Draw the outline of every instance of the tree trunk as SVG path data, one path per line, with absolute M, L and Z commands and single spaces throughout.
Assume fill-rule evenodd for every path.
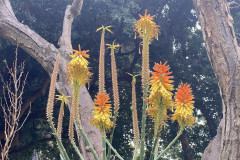
M 193 0 L 197 13 L 198 18 L 200 23 L 208 55 L 215 74 L 217 78 L 223 105 L 223 118 L 218 128 L 217 136 L 211 141 L 209 145 L 205 150 L 202 160 L 239 160 L 240 158 L 240 112 L 240 49 L 237 42 L 233 25 L 233 19 L 230 13 L 226 0 Z
M 193 157 L 190 145 L 189 146 L 189 142 L 185 134 L 183 133 L 180 137 L 180 142 L 181 140 L 182 147 L 184 154 L 184 160 L 193 160 Z
M 52 73 L 53 67 L 58 53 L 62 53 L 60 61 L 59 72 L 59 77 L 56 88 L 61 94 L 68 95 L 72 95 L 72 89 L 66 80 L 66 63 L 69 62 L 69 53 L 71 53 L 71 25 L 75 17 L 75 16 L 79 15 L 82 7 L 83 0 L 73 0 L 72 5 L 68 5 L 66 9 L 65 13 L 62 36 L 60 37 L 59 42 L 60 48 L 58 49 L 52 44 L 48 42 L 35 32 L 25 25 L 19 22 L 16 18 L 12 10 L 12 8 L 8 0 L 0 0 L 0 36 L 8 40 L 22 48 L 40 63 L 50 76 Z M 84 129 L 89 138 L 93 145 L 99 157 L 101 157 L 102 148 L 101 145 L 101 135 L 99 130 L 95 127 L 91 126 L 92 108 L 93 102 L 85 86 L 80 89 L 80 107 L 81 121 Z M 92 160 L 93 158 L 88 147 L 86 147 L 81 149 L 88 154 L 87 155 L 86 159 Z

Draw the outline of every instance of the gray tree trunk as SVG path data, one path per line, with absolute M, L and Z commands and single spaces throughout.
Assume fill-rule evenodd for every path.
M 226 0 L 193 0 L 202 31 L 208 55 L 215 74 L 217 78 L 223 105 L 223 118 L 218 128 L 217 136 L 213 139 L 205 150 L 202 159 L 205 160 L 240 160 L 240 49 L 237 42 L 233 25 L 233 19 L 230 13 L 228 5 Z
M 0 37 L 4 38 L 8 40 L 22 48 L 40 63 L 50 76 L 51 76 L 54 64 L 58 53 L 62 53 L 60 61 L 59 72 L 59 77 L 56 88 L 61 94 L 68 95 L 72 95 L 72 89 L 66 80 L 66 69 L 65 71 L 66 64 L 69 60 L 69 52 L 70 54 L 72 49 L 71 42 L 71 26 L 73 21 L 76 16 L 80 14 L 81 8 L 82 8 L 83 0 L 73 0 L 72 5 L 68 5 L 66 8 L 64 20 L 63 25 L 63 30 L 62 35 L 59 40 L 59 44 L 60 48 L 57 49 L 54 45 L 48 42 L 35 32 L 25 25 L 19 22 L 15 16 L 11 6 L 8 0 L 0 0 Z M 90 124 L 91 119 L 92 115 L 92 110 L 93 102 L 85 86 L 80 89 L 80 109 L 81 121 L 84 129 L 89 138 L 93 145 L 99 157 L 101 157 L 102 148 L 101 145 L 101 135 L 99 129 L 98 129 Z M 89 147 L 85 147 L 87 146 L 81 148 L 86 159 L 92 160 L 93 158 L 89 150 Z

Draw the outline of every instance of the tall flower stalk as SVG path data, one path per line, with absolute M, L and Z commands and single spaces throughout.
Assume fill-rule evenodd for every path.
M 107 100 L 108 102 L 108 96 L 105 91 L 105 31 L 112 33 L 112 32 L 109 28 L 112 26 L 108 26 L 104 27 L 102 24 L 102 27 L 98 28 L 96 31 L 97 32 L 101 30 L 102 30 L 100 46 L 99 66 L 99 91 L 97 95 L 95 100 L 95 104 L 99 104 L 98 106 L 95 107 L 93 112 L 94 116 L 92 120 L 92 124 L 93 124 L 100 128 L 103 137 L 102 140 L 103 156 L 103 160 L 106 160 L 106 142 L 104 139 L 106 136 L 106 130 L 104 129 L 109 129 L 114 126 L 113 125 L 112 121 L 109 119 L 111 118 L 110 111 L 111 111 L 110 106 L 108 107 L 107 108 L 109 108 L 109 113 L 104 111 L 107 111 L 101 109 L 105 108 L 105 110 L 108 105 L 106 101 Z M 100 104 L 98 103 L 100 102 L 104 102 L 106 104 Z M 98 109 L 99 109 L 101 110 L 100 113 Z
M 174 99 L 175 99 L 174 104 L 175 108 L 174 113 L 172 116 L 172 121 L 177 121 L 179 125 L 180 128 L 178 133 L 176 137 L 173 140 L 162 152 L 162 153 L 155 158 L 156 160 L 160 159 L 163 154 L 167 151 L 168 151 L 171 146 L 175 143 L 182 133 L 186 125 L 188 127 L 194 124 L 195 120 L 194 116 L 193 116 L 194 100 L 193 102 L 194 97 L 192 93 L 192 90 L 188 84 L 186 82 L 185 84 L 181 83 L 182 84 L 178 86 L 177 91 L 175 94 Z
M 69 129 L 69 138 L 75 150 L 79 156 L 80 159 L 84 159 L 80 152 L 76 146 L 74 139 L 74 135 L 73 124 L 76 123 L 76 125 L 85 140 L 91 151 L 93 155 L 95 160 L 98 160 L 96 153 L 82 128 L 79 109 L 79 104 L 80 88 L 84 85 L 90 81 L 90 78 L 92 74 L 89 70 L 87 58 L 90 56 L 86 53 L 90 51 L 88 50 L 81 50 L 80 44 L 78 50 L 73 50 L 74 54 L 73 54 L 69 56 L 73 59 L 67 64 L 67 72 L 68 80 L 70 84 L 73 89 L 72 103 L 70 112 Z
M 143 39 L 142 44 L 143 47 L 142 52 L 142 77 L 143 97 L 143 101 L 142 120 L 141 141 L 140 160 L 142 160 L 144 159 L 144 151 L 145 131 L 146 119 L 147 97 L 149 85 L 149 46 L 152 41 L 154 38 L 158 39 L 159 27 L 158 25 L 157 25 L 152 21 L 154 16 L 147 15 L 147 10 L 145 10 L 145 14 L 144 16 L 140 15 L 140 20 L 138 20 L 135 24 L 136 28 L 133 30 L 138 33 L 139 37 Z
M 111 33 L 113 32 L 109 29 L 112 26 L 108 26 L 104 27 L 102 24 L 102 27 L 99 28 L 95 31 L 97 32 L 101 30 L 102 30 L 101 38 L 100 47 L 99 65 L 99 93 L 104 93 L 105 91 L 105 31 L 107 31 Z
M 117 69 L 116 64 L 115 55 L 114 51 L 121 46 L 119 44 L 115 44 L 114 40 L 112 44 L 106 44 L 111 51 L 110 56 L 111 54 L 111 67 L 112 83 L 114 103 L 113 121 L 114 124 L 116 124 L 118 113 L 119 108 L 120 104 L 119 99 L 119 91 L 118 86 L 117 73 Z M 112 144 L 113 135 L 114 135 L 115 126 L 113 126 L 113 127 L 110 134 L 110 138 L 109 142 Z M 110 160 L 111 153 L 111 149 L 109 146 L 108 150 L 107 159 Z
M 148 115 L 150 115 L 154 122 L 154 144 L 150 159 L 150 160 L 157 156 L 159 139 L 160 139 L 160 133 L 168 117 L 167 115 L 167 111 L 168 109 L 172 109 L 173 103 L 172 104 L 173 79 L 172 81 L 173 76 L 171 76 L 172 72 L 169 71 L 170 69 L 169 65 L 165 65 L 168 63 L 166 61 L 163 65 L 161 61 L 159 64 L 155 62 L 155 66 L 153 68 L 154 71 L 151 72 L 152 76 L 151 77 L 150 83 L 151 87 L 150 86 L 149 104 L 149 108 L 147 109 Z
M 47 120 L 53 133 L 53 134 L 57 141 L 57 145 L 59 146 L 60 155 L 66 159 L 66 160 L 70 160 L 68 155 L 63 145 L 61 140 L 58 135 L 55 126 L 54 128 L 53 117 L 54 102 L 55 92 L 55 88 L 57 79 L 59 64 L 60 58 L 60 54 L 58 54 L 56 61 L 54 65 L 53 72 L 51 78 L 49 93 L 48 99 L 46 112 Z
M 73 126 L 74 122 L 76 119 L 80 122 L 79 103 L 79 100 L 80 88 L 88 82 L 90 81 L 90 78 L 92 74 L 89 70 L 88 65 L 88 61 L 85 59 L 90 57 L 89 56 L 88 53 L 87 55 L 88 50 L 85 51 L 84 49 L 82 52 L 80 45 L 79 46 L 79 50 L 73 50 L 74 54 L 73 54 L 69 56 L 73 59 L 67 64 L 67 70 L 68 80 L 70 84 L 73 89 L 72 103 L 71 107 L 69 125 L 69 138 L 72 140 L 74 140 L 74 133 Z
M 137 111 L 136 94 L 136 86 L 135 88 L 136 82 L 136 76 L 138 75 L 133 75 L 129 73 L 128 73 L 131 77 L 132 75 L 132 83 L 131 81 L 132 87 L 132 116 L 133 126 L 134 140 L 134 144 L 135 148 L 134 152 L 133 159 L 136 159 L 139 153 L 140 145 L 140 140 L 139 129 L 138 118 Z

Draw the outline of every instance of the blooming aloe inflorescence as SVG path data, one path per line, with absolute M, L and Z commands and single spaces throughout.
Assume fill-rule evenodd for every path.
M 134 30 L 139 36 L 143 40 L 142 43 L 143 48 L 142 51 L 142 77 L 143 97 L 143 106 L 142 121 L 141 140 L 140 159 L 141 160 L 145 159 L 144 158 L 144 148 L 145 132 L 146 116 L 147 100 L 146 102 L 149 85 L 149 46 L 152 41 L 154 38 L 158 39 L 159 27 L 156 23 L 152 21 L 154 16 L 151 16 L 147 14 L 147 10 L 145 10 L 145 14 L 144 16 L 140 15 L 140 20 L 136 21 Z
M 175 100 L 174 105 L 175 103 L 175 110 L 173 115 L 172 118 L 173 121 L 177 120 L 179 126 L 184 126 L 182 125 L 190 126 L 195 122 L 195 118 L 193 116 L 193 111 L 194 105 L 193 107 L 194 102 L 194 100 L 193 102 L 194 97 L 192 94 L 192 89 L 191 91 L 190 84 L 189 86 L 186 82 L 185 84 L 181 83 L 178 88 L 174 98 Z
M 172 81 L 173 76 L 170 75 L 173 73 L 168 70 L 170 69 L 169 65 L 165 65 L 168 63 L 166 61 L 163 65 L 161 61 L 159 64 L 155 62 L 155 66 L 153 68 L 154 71 L 150 73 L 152 74 L 150 82 L 151 87 L 150 88 L 149 103 L 150 105 L 148 109 L 148 113 L 153 119 L 155 125 L 154 130 L 154 136 L 156 139 L 156 135 L 159 128 L 160 129 L 165 125 L 165 121 L 166 121 L 168 117 L 167 114 L 167 109 L 169 108 L 171 109 L 173 105 L 172 101 L 172 97 L 173 93 L 172 94 L 173 88 L 173 79 Z
M 67 70 L 68 80 L 73 89 L 72 105 L 71 107 L 69 125 L 69 135 L 70 139 L 74 139 L 73 128 L 73 124 L 76 119 L 80 122 L 79 104 L 79 99 L 80 89 L 82 86 L 90 81 L 90 78 L 92 74 L 89 70 L 87 58 L 89 58 L 89 55 L 87 54 L 88 50 L 85 51 L 84 49 L 82 52 L 80 45 L 79 46 L 79 50 L 73 50 L 74 54 L 73 54 L 69 56 L 73 59 L 67 64 Z

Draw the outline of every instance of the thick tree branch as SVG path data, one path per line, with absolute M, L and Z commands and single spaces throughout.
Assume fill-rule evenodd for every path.
M 0 36 L 16 44 L 22 48 L 41 64 L 50 76 L 53 69 L 53 65 L 56 59 L 58 53 L 62 53 L 60 61 L 59 72 L 59 76 L 58 81 L 56 87 L 58 91 L 62 94 L 67 95 L 72 95 L 72 89 L 66 80 L 66 69 L 65 71 L 66 64 L 69 60 L 68 52 L 70 47 L 66 47 L 65 48 L 63 44 L 59 50 L 52 44 L 48 42 L 35 32 L 25 25 L 19 22 L 16 18 L 13 12 L 10 4 L 8 0 L 0 0 Z M 83 127 L 90 140 L 94 146 L 98 155 L 100 156 L 102 151 L 100 139 L 101 139 L 100 130 L 90 124 L 92 114 L 92 110 L 93 102 L 85 86 L 80 89 L 80 112 L 82 120 Z M 67 8 L 73 17 L 72 18 L 80 14 L 81 9 L 83 1 L 81 0 L 74 0 L 72 6 L 68 7 Z M 71 34 L 67 32 L 66 36 L 70 44 Z M 63 28 L 66 30 L 71 31 L 71 24 L 66 19 L 65 23 L 69 23 L 70 28 Z M 87 159 L 92 159 L 91 153 L 87 151 Z
M 53 62 L 55 62 L 56 56 L 58 52 L 58 50 L 51 44 L 45 40 L 35 32 L 31 30 L 28 26 L 24 25 L 21 23 L 12 18 L 7 17 L 3 18 L 2 19 L 0 14 L 0 36 L 5 38 L 16 44 L 18 44 L 18 46 L 22 48 L 41 64 L 45 70 L 49 73 L 51 73 L 53 66 Z M 3 7 L 0 0 L 0 11 Z
M 63 23 L 63 27 L 62 34 L 59 40 L 58 45 L 59 45 L 61 49 L 67 50 L 71 52 L 72 48 L 71 41 L 71 33 L 72 23 L 75 17 L 79 15 L 81 11 L 83 3 L 83 0 L 74 0 L 72 4 L 73 5 L 68 5 L 66 9 Z

